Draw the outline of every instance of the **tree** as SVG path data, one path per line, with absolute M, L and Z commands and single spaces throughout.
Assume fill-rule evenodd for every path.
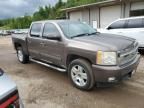
M 61 1 L 63 0 L 59 0 L 56 4 L 56 5 L 52 7 L 52 6 L 49 5 L 44 7 L 39 7 L 39 10 L 36 12 L 31 16 L 30 16 L 26 14 L 22 17 L 8 19 L 0 20 L 0 27 L 6 27 L 11 29 L 15 29 L 28 28 L 30 25 L 32 21 L 44 20 L 51 19 L 64 18 L 66 16 L 64 11 L 63 13 L 61 10 L 63 8 L 69 7 L 76 6 L 84 4 L 93 3 L 93 2 L 104 1 L 102 0 L 67 0 L 67 2 L 65 3 Z

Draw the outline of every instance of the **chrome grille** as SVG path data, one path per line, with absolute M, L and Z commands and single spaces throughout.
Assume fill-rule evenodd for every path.
M 136 57 L 138 53 L 138 43 L 136 42 L 134 43 L 126 49 L 124 49 L 121 53 L 120 51 L 119 59 L 119 63 L 120 65 L 124 65 L 128 63 L 133 61 Z

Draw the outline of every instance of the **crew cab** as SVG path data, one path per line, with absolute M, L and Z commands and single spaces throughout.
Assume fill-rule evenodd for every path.
M 9 79 L 7 75 L 6 75 L 2 69 L 0 69 L 0 108 L 24 108 L 23 104 L 19 96 L 19 95 L 16 84 L 11 80 Z
M 100 83 L 113 83 L 121 81 L 124 77 L 131 76 L 133 72 L 135 72 L 139 63 L 140 57 L 138 53 L 138 42 L 134 39 L 126 37 L 116 36 L 111 34 L 107 34 L 99 33 L 94 29 L 88 25 L 84 23 L 78 21 L 62 20 L 50 20 L 46 21 L 42 21 L 32 22 L 29 33 L 26 35 L 13 35 L 12 37 L 14 48 L 16 49 L 17 53 L 18 60 L 22 63 L 28 63 L 29 60 L 63 72 L 67 72 L 70 79 L 74 86 L 82 90 L 89 90 L 93 88 L 95 84 Z

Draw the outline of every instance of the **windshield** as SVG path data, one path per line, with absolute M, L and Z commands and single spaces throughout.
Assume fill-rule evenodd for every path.
M 96 33 L 96 30 L 94 29 L 90 26 L 88 24 L 76 21 L 74 22 L 75 21 L 71 22 L 73 21 L 68 21 L 64 22 L 60 22 L 59 24 L 61 28 L 65 35 L 69 38 L 71 38 L 79 36 L 83 36 L 91 34 Z

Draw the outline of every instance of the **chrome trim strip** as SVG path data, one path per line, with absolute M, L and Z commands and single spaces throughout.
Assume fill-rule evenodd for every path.
M 38 61 L 34 59 L 30 59 L 30 61 L 40 64 L 53 69 L 63 72 L 66 72 L 66 69 L 63 69 L 49 64 Z

